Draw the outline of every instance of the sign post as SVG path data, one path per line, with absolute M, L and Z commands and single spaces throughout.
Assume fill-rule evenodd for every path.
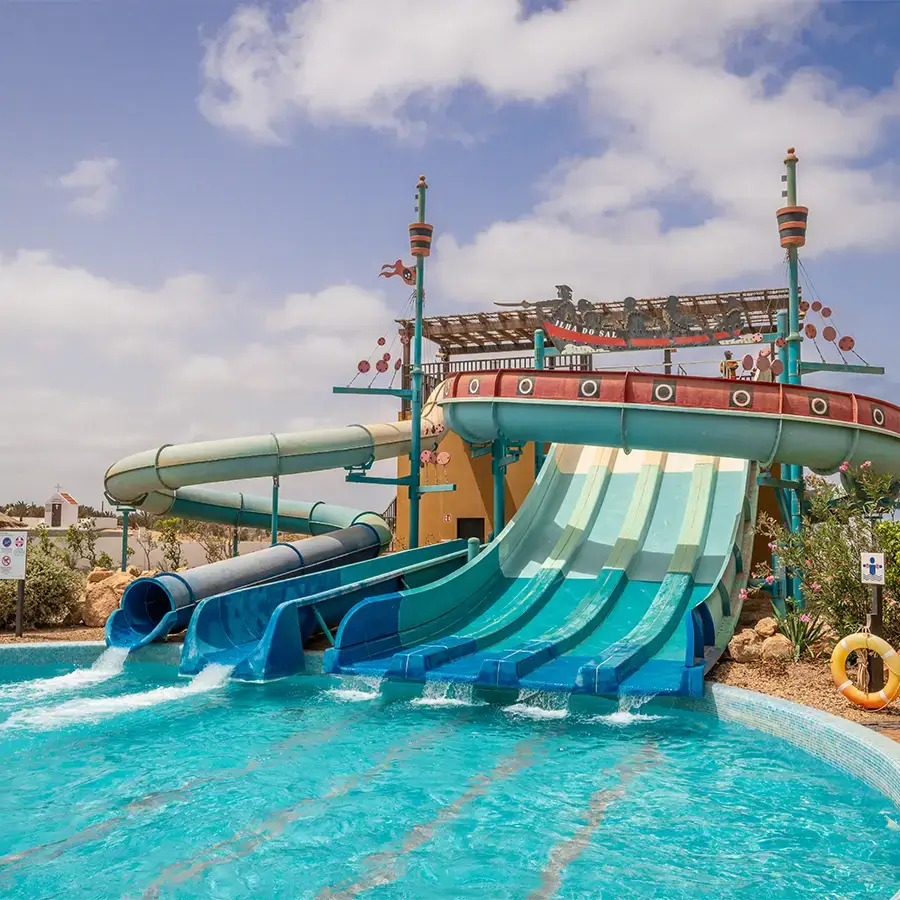
M 870 633 L 883 638 L 883 587 L 885 579 L 884 553 L 864 552 L 860 554 L 861 570 L 861 583 L 871 585 L 871 605 L 866 624 Z M 868 656 L 869 692 L 876 692 L 884 689 L 884 667 L 881 657 L 871 652 Z
M 23 634 L 24 590 L 25 585 L 27 552 L 28 546 L 27 531 L 19 530 L 2 530 L 0 534 L 0 580 L 14 580 L 18 582 L 17 587 L 16 615 L 15 624 L 15 635 L 20 638 Z

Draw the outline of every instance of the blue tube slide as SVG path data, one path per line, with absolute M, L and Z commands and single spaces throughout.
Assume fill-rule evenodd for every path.
M 298 433 L 285 433 L 166 446 L 127 457 L 110 467 L 105 476 L 105 492 L 112 503 L 129 504 L 151 513 L 246 527 L 269 527 L 272 517 L 272 499 L 206 488 L 195 485 L 259 477 L 271 477 L 337 468 L 366 467 L 376 461 L 410 453 L 411 422 L 403 421 Z M 255 584 L 372 558 L 391 542 L 391 531 L 382 517 L 375 512 L 355 510 L 323 503 L 282 500 L 278 507 L 279 526 L 286 531 L 311 535 L 311 539 L 288 544 L 279 544 L 236 559 L 222 561 L 180 573 L 168 573 L 134 582 L 124 594 L 121 607 L 107 622 L 106 637 L 108 644 L 134 648 L 185 628 L 197 603 L 211 596 Z M 442 411 L 432 398 L 423 407 L 422 448 L 434 450 L 443 436 Z
M 378 558 L 219 594 L 201 602 L 190 621 L 185 637 L 180 669 L 182 674 L 195 674 L 210 662 L 233 666 L 232 678 L 250 681 L 265 681 L 302 673 L 305 669 L 303 647 L 309 636 L 319 628 L 327 635 L 349 609 L 366 597 L 426 584 L 451 573 L 467 560 L 467 541 L 456 540 L 382 556 Z

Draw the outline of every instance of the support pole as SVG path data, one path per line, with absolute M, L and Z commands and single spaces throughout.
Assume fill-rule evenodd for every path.
M 470 562 L 478 556 L 481 546 L 479 539 L 475 537 L 469 537 L 467 543 L 467 562 Z
M 274 545 L 278 542 L 279 520 L 279 513 L 278 509 L 279 503 L 279 496 L 280 478 L 277 474 L 273 476 L 272 493 L 271 533 L 271 544 Z
M 130 510 L 126 509 L 122 511 L 123 520 L 122 529 L 121 558 L 121 571 L 125 572 L 127 567 L 129 540 L 129 520 Z
M 664 352 L 664 371 L 665 375 L 670 376 L 672 373 L 672 352 L 671 348 L 665 348 L 663 352 Z
M 233 531 L 232 540 L 232 557 L 234 558 L 239 556 L 239 530 L 236 526 Z
M 874 583 L 871 587 L 871 610 L 867 617 L 867 626 L 870 633 L 878 637 L 883 637 L 883 585 Z M 885 684 L 883 659 L 877 653 L 868 652 L 868 692 L 876 692 L 882 690 Z
M 505 467 L 501 464 L 506 450 L 504 438 L 498 438 L 492 444 L 493 501 L 493 540 L 498 537 L 504 526 Z
M 425 255 L 417 255 L 416 263 L 415 314 L 413 341 L 412 372 L 410 478 L 408 490 L 409 502 L 409 533 L 408 548 L 413 549 L 419 547 L 420 491 L 421 417 L 423 399 L 422 394 L 422 371 L 421 367 L 422 345 L 422 328 L 424 293 Z M 420 176 L 417 186 L 417 222 L 423 225 L 426 221 L 426 192 L 428 186 L 424 176 Z
M 23 632 L 24 602 L 25 579 L 17 580 L 16 608 L 15 617 L 15 637 L 23 637 Z
M 534 334 L 534 352 L 535 356 L 534 363 L 535 370 L 540 371 L 544 370 L 545 350 L 545 337 L 543 329 L 537 329 Z M 534 452 L 535 460 L 535 477 L 536 479 L 543 465 L 545 459 L 543 442 L 535 442 Z
M 789 594 L 793 595 L 794 591 L 790 577 L 786 574 L 780 582 L 779 597 L 775 604 L 780 613 L 784 614 L 786 612 L 784 600 Z M 782 371 L 777 377 L 777 382 L 783 384 L 789 383 L 787 343 L 777 349 L 779 359 L 782 364 Z M 778 337 L 786 338 L 788 331 L 789 316 L 787 310 L 778 310 L 776 316 Z M 789 481 L 793 479 L 793 472 L 795 467 L 788 465 L 781 465 L 781 479 Z M 772 557 L 773 573 L 778 571 L 778 556 L 773 552 Z

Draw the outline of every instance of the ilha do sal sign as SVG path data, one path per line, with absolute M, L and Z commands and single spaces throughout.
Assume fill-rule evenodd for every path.
M 25 580 L 27 547 L 27 532 L 19 530 L 5 530 L 0 532 L 0 580 Z

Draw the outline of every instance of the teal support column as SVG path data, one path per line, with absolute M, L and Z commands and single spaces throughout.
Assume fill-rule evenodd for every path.
M 501 437 L 492 443 L 493 502 L 493 539 L 497 538 L 504 527 L 505 507 L 504 501 L 505 493 L 505 467 L 503 463 L 506 449 L 505 442 Z
M 279 502 L 279 492 L 280 480 L 278 475 L 273 476 L 272 495 L 271 533 L 271 544 L 274 545 L 278 542 L 279 520 L 278 506 Z
M 239 556 L 239 531 L 236 526 L 233 531 L 232 540 L 232 557 L 234 558 Z
M 478 538 L 470 537 L 467 542 L 467 561 L 470 562 L 477 557 L 481 548 L 481 544 Z
M 127 567 L 129 540 L 129 519 L 130 509 L 124 509 L 122 512 L 123 518 L 122 535 L 121 558 L 121 571 L 125 572 Z
M 534 361 L 535 370 L 540 371 L 544 369 L 545 351 L 545 336 L 542 329 L 537 329 L 534 334 L 534 352 L 535 356 Z M 543 442 L 536 442 L 534 447 L 535 465 L 535 478 L 537 478 L 545 459 L 543 446 Z
M 422 393 L 422 372 L 421 368 L 425 254 L 418 252 L 416 258 L 415 319 L 413 337 L 411 383 L 412 394 L 411 403 L 411 436 L 409 498 L 409 550 L 419 547 L 420 493 L 421 418 L 423 398 Z M 419 178 L 417 186 L 417 223 L 421 225 L 425 224 L 427 182 L 424 175 Z

